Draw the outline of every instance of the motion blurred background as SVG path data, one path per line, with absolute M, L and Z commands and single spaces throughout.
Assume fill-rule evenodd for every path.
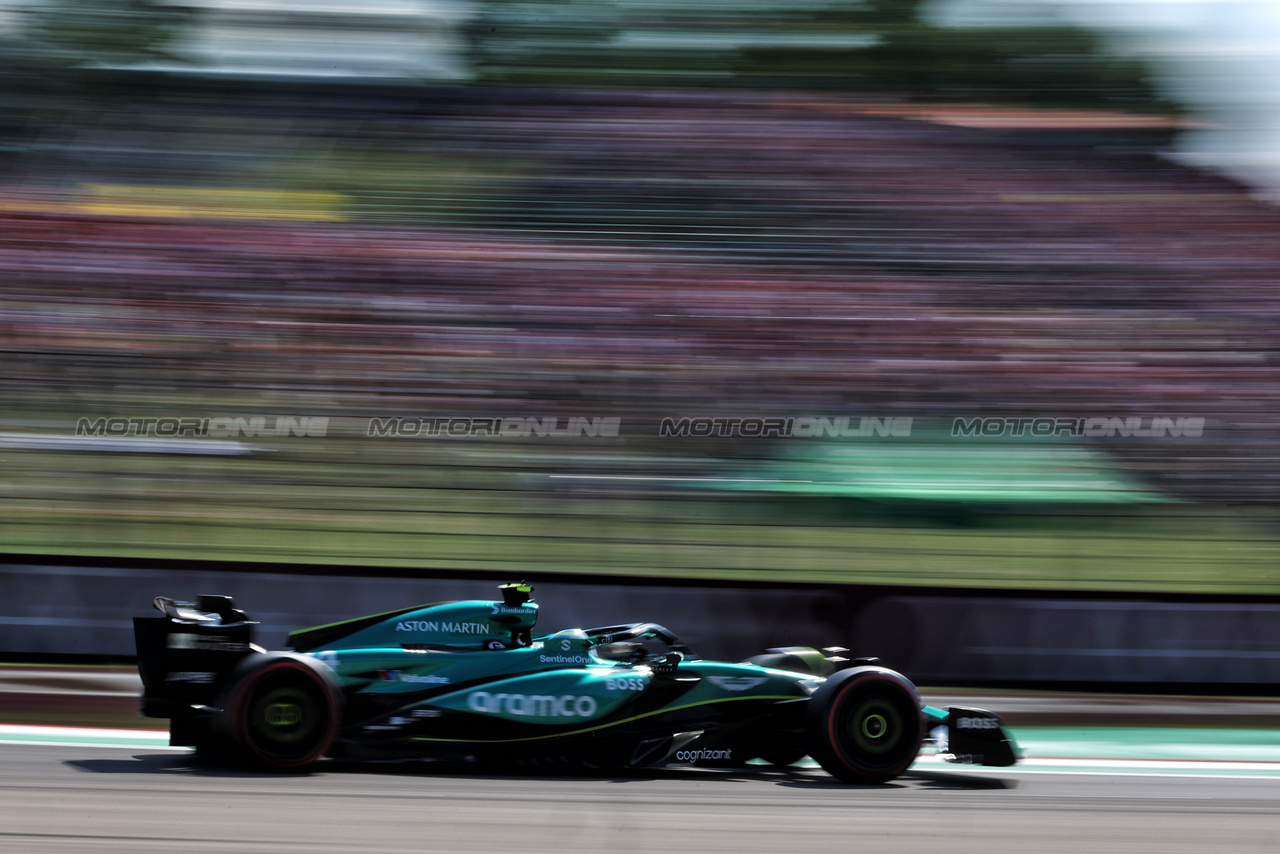
M 0 506 L 0 550 L 13 554 L 219 560 L 714 579 L 1243 594 L 1279 592 L 1280 216 L 1272 203 L 1280 187 L 1280 10 L 1266 0 L 943 0 L 701 0 L 455 0 L 5 0 L 0 6 Z M 203 428 L 163 433 L 161 419 L 197 419 Z

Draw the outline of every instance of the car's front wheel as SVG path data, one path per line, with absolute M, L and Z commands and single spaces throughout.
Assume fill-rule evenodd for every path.
M 806 734 L 809 754 L 829 773 L 842 781 L 860 783 L 881 783 L 897 777 L 907 769 L 918 755 L 925 728 L 920 698 L 913 684 L 899 673 L 880 667 L 862 667 L 838 672 L 826 681 L 811 698 L 808 710 Z

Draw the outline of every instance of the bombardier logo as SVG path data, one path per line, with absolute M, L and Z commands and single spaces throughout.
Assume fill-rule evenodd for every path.
M 744 691 L 758 686 L 766 682 L 768 678 L 762 677 L 738 676 L 709 676 L 708 679 L 719 688 L 729 691 Z
M 473 711 L 488 714 L 501 714 L 531 717 L 590 717 L 597 712 L 597 703 L 593 697 L 573 695 L 529 695 L 478 691 L 468 696 L 467 705 Z

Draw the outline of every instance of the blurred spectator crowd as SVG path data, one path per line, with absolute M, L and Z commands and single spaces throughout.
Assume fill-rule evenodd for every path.
M 1160 158 L 1158 140 L 1091 129 L 984 129 L 882 116 L 853 102 L 801 96 L 510 92 L 439 110 L 357 116 L 347 138 L 428 135 L 440 151 L 521 161 L 518 177 L 455 222 L 406 223 L 357 217 L 338 223 L 91 215 L 24 203 L 41 174 L 0 183 L 0 342 L 7 366 L 0 380 L 8 413 L 101 414 L 102 407 L 243 400 L 318 415 L 494 415 L 623 416 L 625 424 L 677 415 L 1180 416 L 1206 418 L 1203 439 L 1109 442 L 1121 461 L 1182 496 L 1227 502 L 1280 502 L 1280 323 L 1280 212 L 1251 198 L 1244 188 Z

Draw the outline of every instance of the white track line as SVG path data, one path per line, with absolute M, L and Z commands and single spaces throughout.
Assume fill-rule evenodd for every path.
M 911 768 L 918 770 L 950 770 L 965 773 L 1095 775 L 1185 777 L 1280 780 L 1280 762 L 1170 759 L 1116 759 L 1045 757 L 1028 757 L 1011 767 L 987 767 L 949 763 L 934 755 L 926 754 L 919 757 Z M 168 746 L 168 733 L 163 731 L 0 724 L 0 745 L 9 745 L 156 750 L 186 752 L 189 748 Z
M 64 746 L 141 749 L 184 750 L 189 748 L 169 747 L 169 735 L 166 731 L 49 726 L 16 725 L 0 724 L 0 744 L 19 745 Z

